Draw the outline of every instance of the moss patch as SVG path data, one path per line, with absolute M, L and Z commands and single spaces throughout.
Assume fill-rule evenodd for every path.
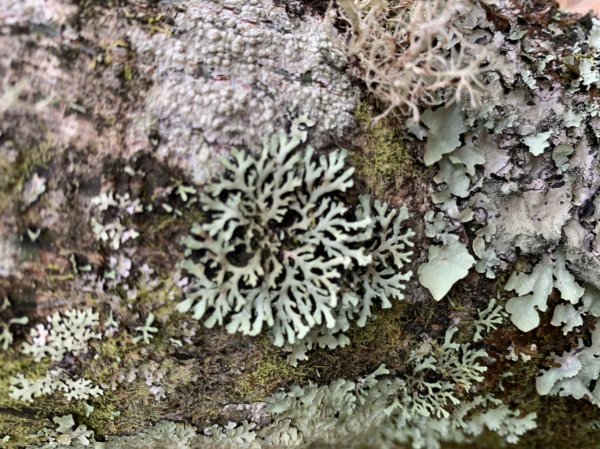
M 413 168 L 413 160 L 402 139 L 402 134 L 398 128 L 394 126 L 392 119 L 384 119 L 373 125 L 373 116 L 369 104 L 361 103 L 357 108 L 355 115 L 359 126 L 358 145 L 361 149 L 351 153 L 350 160 L 355 167 L 357 176 L 363 179 L 370 193 L 378 197 L 383 197 L 388 190 L 399 188 L 406 176 L 410 174 Z
M 264 401 L 275 392 L 278 388 L 295 384 L 301 384 L 305 380 L 309 373 L 309 369 L 303 368 L 302 363 L 296 368 L 289 365 L 286 361 L 286 357 L 281 354 L 273 346 L 267 337 L 262 337 L 254 347 L 253 352 L 248 355 L 249 359 L 247 363 L 244 371 L 234 384 L 234 394 L 238 396 L 244 402 L 253 402 Z
M 52 425 L 50 419 L 54 416 L 72 413 L 76 406 L 63 399 L 60 395 L 53 395 L 36 399 L 32 404 L 17 401 L 9 397 L 10 387 L 10 379 L 20 373 L 31 379 L 41 378 L 45 375 L 49 367 L 49 363 L 45 362 L 39 363 L 34 362 L 32 358 L 18 353 L 14 348 L 0 353 L 0 439 L 6 436 L 10 436 L 10 440 L 4 447 L 10 449 L 40 442 L 36 434 L 46 427 Z
M 346 334 L 350 340 L 350 345 L 333 350 L 327 349 L 318 349 L 309 353 L 309 360 L 302 365 L 311 368 L 312 372 L 318 373 L 318 377 L 310 379 L 319 384 L 325 384 L 337 379 L 356 379 L 373 371 L 382 364 L 393 370 L 400 369 L 404 365 L 410 346 L 414 343 L 415 335 L 408 324 L 415 321 L 414 306 L 403 302 L 396 302 L 391 309 L 379 311 L 374 319 L 368 321 L 364 327 L 353 326 Z
M 21 151 L 14 162 L 10 163 L 0 157 L 0 214 L 4 212 L 9 203 L 9 199 L 14 198 L 16 194 L 21 192 L 25 183 L 33 175 L 35 168 L 45 166 L 50 160 L 51 156 L 52 142 L 45 142 L 36 147 L 26 151 Z

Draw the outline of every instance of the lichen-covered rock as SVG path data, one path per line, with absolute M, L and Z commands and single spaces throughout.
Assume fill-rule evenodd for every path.
M 428 215 L 427 235 L 436 240 L 448 251 L 457 239 L 467 239 L 476 257 L 477 271 L 491 277 L 505 269 L 507 263 L 516 263 L 515 269 L 504 285 L 505 290 L 517 292 L 505 303 L 511 322 L 535 342 L 542 342 L 531 332 L 550 332 L 546 326 L 561 326 L 564 337 L 550 338 L 546 347 L 568 348 L 561 357 L 553 357 L 562 367 L 548 369 L 538 380 L 538 392 L 569 395 L 595 401 L 593 386 L 598 376 L 594 348 L 575 343 L 569 332 L 598 328 L 595 292 L 599 285 L 600 260 L 596 246 L 599 217 L 596 206 L 600 184 L 597 168 L 598 115 L 600 103 L 593 92 L 600 72 L 600 55 L 596 40 L 600 22 L 596 19 L 578 23 L 565 16 L 531 12 L 532 24 L 519 24 L 514 18 L 495 14 L 514 12 L 511 1 L 496 0 L 483 5 L 486 12 L 473 10 L 473 15 L 481 17 L 476 26 L 479 42 L 498 48 L 493 70 L 485 74 L 489 100 L 481 107 L 461 106 L 457 114 L 442 122 L 448 124 L 447 130 L 435 120 L 446 115 L 444 109 L 429 109 L 422 117 L 428 133 L 425 149 L 425 163 L 437 163 L 436 183 L 438 187 L 432 198 L 440 213 Z M 438 297 L 435 290 L 449 281 L 444 265 L 432 267 L 431 259 L 419 269 L 433 271 L 420 281 Z M 509 34 L 501 32 L 509 22 L 512 28 Z M 552 319 L 543 316 L 553 310 Z M 550 357 L 550 350 L 540 356 Z

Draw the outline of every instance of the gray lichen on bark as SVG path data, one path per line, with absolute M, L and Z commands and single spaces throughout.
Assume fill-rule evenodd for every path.
M 11 325 L 16 344 L 0 357 L 0 439 L 12 433 L 12 447 L 54 439 L 56 423 L 78 444 L 90 437 L 90 428 L 99 436 L 139 433 L 138 439 L 113 437 L 115 448 L 146 444 L 144 435 L 156 435 L 155 443 L 186 447 L 198 430 L 216 423 L 251 421 L 261 429 L 277 418 L 265 406 L 277 395 L 292 404 L 291 385 L 324 395 L 341 384 L 349 388 L 348 402 L 369 397 L 388 382 L 401 382 L 414 369 L 415 357 L 430 353 L 439 357 L 446 329 L 455 324 L 461 344 L 471 340 L 477 315 L 497 294 L 502 305 L 512 295 L 503 289 L 510 272 L 528 275 L 541 262 L 551 264 L 549 307 L 565 306 L 558 297 L 568 269 L 591 295 L 599 287 L 598 112 L 599 23 L 589 17 L 580 21 L 556 11 L 552 2 L 495 0 L 478 3 L 459 19 L 471 46 L 484 45 L 497 55 L 483 76 L 488 98 L 478 106 L 464 105 L 451 134 L 436 137 L 449 148 L 435 161 L 420 162 L 435 132 L 430 117 L 443 115 L 443 104 L 423 114 L 421 125 L 388 116 L 375 127 L 354 124 L 361 86 L 355 60 L 344 55 L 342 14 L 334 24 L 314 2 L 215 0 L 116 2 L 10 0 L 0 5 L 0 300 L 10 299 L 11 307 L 0 310 L 3 323 L 28 315 L 31 325 Z M 407 150 L 411 171 L 396 190 L 379 189 L 390 203 L 409 206 L 420 252 L 410 269 L 425 261 L 429 244 L 443 245 L 451 233 L 478 262 L 437 304 L 415 278 L 409 284 L 406 304 L 396 305 L 364 329 L 350 329 L 350 348 L 317 351 L 297 369 L 286 366 L 285 357 L 261 337 L 251 339 L 203 329 L 174 310 L 190 284 L 178 264 L 185 257 L 179 241 L 202 216 L 194 198 L 217 171 L 214 162 L 238 145 L 256 153 L 262 140 L 304 113 L 316 122 L 308 137 L 314 147 L 346 146 L 356 155 L 384 129 Z M 565 336 L 548 312 L 540 314 L 540 327 L 525 335 L 507 323 L 477 344 L 475 366 L 488 368 L 476 385 L 444 384 L 448 394 L 460 396 L 465 411 L 451 410 L 453 420 L 467 417 L 473 428 L 484 429 L 488 411 L 529 429 L 533 412 L 538 411 L 538 432 L 524 436 L 523 447 L 560 445 L 571 414 L 577 417 L 576 441 L 583 446 L 595 444 L 592 425 L 600 419 L 596 408 L 582 400 L 537 396 L 534 382 L 541 368 L 556 368 L 551 353 L 592 353 L 588 342 L 595 308 L 583 298 L 575 311 L 581 319 Z M 104 396 L 75 404 L 57 398 L 39 398 L 28 406 L 8 398 L 9 379 L 21 372 L 33 379 L 42 379 L 49 367 L 22 356 L 23 343 L 42 338 L 40 324 L 56 310 L 89 308 L 100 312 L 103 340 L 90 342 L 87 350 L 61 357 L 60 367 L 69 377 L 91 378 L 105 389 Z M 415 395 L 448 376 L 429 367 L 421 388 L 408 392 Z M 252 425 L 237 427 L 236 443 L 246 448 Z M 390 369 L 380 384 L 367 376 L 383 362 Z M 378 181 L 359 179 L 349 201 Z M 442 431 L 456 428 L 445 422 L 425 423 Z M 421 215 L 435 208 L 439 213 L 425 225 Z M 506 406 L 474 393 L 495 394 Z M 157 329 L 139 339 L 134 338 L 143 328 Z M 80 430 L 66 418 L 51 418 L 73 414 Z M 437 439 L 424 440 L 424 447 L 435 447 Z M 223 427 L 213 427 L 213 434 L 223 437 Z M 415 424 L 412 440 L 423 429 Z M 386 107 L 375 105 L 372 116 Z M 328 417 L 334 423 L 343 411 Z M 158 423 L 167 420 L 191 424 Z

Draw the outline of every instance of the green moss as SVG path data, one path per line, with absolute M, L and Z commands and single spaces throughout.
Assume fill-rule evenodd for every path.
M 373 116 L 369 106 L 365 103 L 361 103 L 357 108 L 355 115 L 358 123 L 360 132 L 358 138 L 358 143 L 361 151 L 356 151 L 351 154 L 351 162 L 356 168 L 357 176 L 363 179 L 371 193 L 379 197 L 383 196 L 390 188 L 399 188 L 406 176 L 410 174 L 412 170 L 413 161 L 403 142 L 400 132 L 395 128 L 391 119 L 384 119 L 373 125 Z
M 32 358 L 19 353 L 14 349 L 4 352 L 0 352 L 0 410 L 0 439 L 8 434 L 11 438 L 6 447 L 10 449 L 36 443 L 39 439 L 36 435 L 39 431 L 52 424 L 50 420 L 53 416 L 77 412 L 78 406 L 70 403 L 59 395 L 54 395 L 37 399 L 31 404 L 14 400 L 9 397 L 10 387 L 10 379 L 20 373 L 29 378 L 34 379 L 43 377 L 49 369 L 49 362 L 35 363 Z
M 34 377 L 41 377 L 45 374 L 45 369 L 34 363 L 32 359 L 20 356 L 18 356 L 15 350 L 12 349 L 6 352 L 0 352 L 0 366 L 2 367 L 0 371 L 0 439 L 7 435 L 11 438 L 9 443 L 6 444 L 8 448 L 18 447 L 21 445 L 32 443 L 36 440 L 32 435 L 44 428 L 45 422 L 37 417 L 36 411 L 24 404 L 9 398 L 10 384 L 10 378 L 18 373 L 22 373 Z
M 311 353 L 308 361 L 301 365 L 311 369 L 311 372 L 318 372 L 319 376 L 314 380 L 321 384 L 329 382 L 339 378 L 354 379 L 371 372 L 383 363 L 389 368 L 397 368 L 404 364 L 408 350 L 415 340 L 415 335 L 410 326 L 414 321 L 414 307 L 410 304 L 402 302 L 396 302 L 391 309 L 377 311 L 373 319 L 369 320 L 364 327 L 353 326 L 346 334 L 350 340 L 350 345 L 333 350 L 327 349 L 318 349 Z
M 21 192 L 25 183 L 32 176 L 36 167 L 47 165 L 51 157 L 52 142 L 48 141 L 32 149 L 25 151 L 21 151 L 15 161 L 10 163 L 0 158 L 0 213 L 4 212 L 11 198 L 15 198 L 15 194 Z
M 376 350 L 386 354 L 393 352 L 404 346 L 405 342 L 405 337 L 402 331 L 405 328 L 407 317 L 405 313 L 407 305 L 398 303 L 390 310 L 386 311 L 381 311 L 362 328 L 358 327 L 352 329 L 348 334 L 353 348 L 364 349 L 371 351 Z
M 161 420 L 164 415 L 164 405 L 157 401 L 150 393 L 147 385 L 142 381 L 138 379 L 131 383 L 124 383 L 120 385 L 113 391 L 107 391 L 101 398 L 94 401 L 94 412 L 88 417 L 81 418 L 81 421 L 94 430 L 96 434 L 102 436 L 120 434 L 130 434 Z
M 35 436 L 36 434 L 51 424 L 50 421 L 40 420 L 37 416 L 11 410 L 1 410 L 0 425 L 0 440 L 6 436 L 10 436 L 10 440 L 2 445 L 3 448 L 10 449 L 22 448 L 26 445 L 40 443 L 44 442 L 42 437 Z
M 270 396 L 280 387 L 303 383 L 310 372 L 302 364 L 297 367 L 290 366 L 286 361 L 286 357 L 275 349 L 267 337 L 263 337 L 258 342 L 245 369 L 243 374 L 237 379 L 233 388 L 234 394 L 240 400 L 244 402 L 253 402 L 264 401 Z
M 132 343 L 130 335 L 124 331 L 112 337 L 91 343 L 90 347 L 98 356 L 87 362 L 82 377 L 93 379 L 95 383 L 107 386 L 115 385 L 116 389 L 106 388 L 102 396 L 93 400 L 94 412 L 87 417 L 84 406 L 79 412 L 81 422 L 85 424 L 98 435 L 106 435 L 124 433 L 130 433 L 160 420 L 162 415 L 162 407 L 156 403 L 147 386 L 143 381 L 137 378 L 131 382 L 123 381 L 119 376 L 127 376 L 131 370 L 138 371 L 138 366 L 142 357 L 138 346 Z

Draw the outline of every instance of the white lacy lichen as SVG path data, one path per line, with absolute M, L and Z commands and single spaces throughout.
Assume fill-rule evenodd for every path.
M 85 424 L 76 425 L 75 420 L 72 415 L 67 415 L 63 416 L 57 416 L 52 418 L 53 423 L 57 425 L 57 429 L 45 429 L 41 432 L 48 442 L 44 445 L 44 449 L 49 449 L 69 447 L 79 448 L 84 447 L 92 448 L 92 444 L 94 441 L 94 432 L 88 429 Z
M 310 332 L 307 337 L 293 345 L 286 345 L 285 349 L 289 351 L 288 362 L 294 365 L 300 360 L 307 360 L 306 351 L 317 347 L 333 349 L 351 343 L 343 333 L 350 328 L 350 323 L 355 319 L 358 326 L 365 326 L 369 317 L 373 314 L 373 308 L 376 304 L 383 309 L 392 307 L 392 300 L 404 300 L 404 289 L 413 272 L 403 272 L 404 266 L 410 262 L 412 253 L 409 249 L 413 246 L 411 239 L 414 235 L 413 230 L 404 230 L 404 223 L 408 216 L 408 210 L 404 207 L 398 210 L 378 201 L 371 205 L 370 197 L 362 195 L 356 211 L 356 218 L 360 220 L 367 218 L 371 219 L 368 231 L 370 238 L 362 243 L 371 261 L 367 266 L 357 266 L 348 273 L 347 286 L 338 309 L 335 326 L 331 327 L 324 325 Z
M 136 239 L 139 235 L 135 228 L 130 227 L 125 224 L 131 216 L 143 212 L 144 208 L 139 199 L 132 199 L 128 193 L 115 195 L 113 191 L 101 192 L 98 196 L 92 198 L 91 202 L 96 212 L 96 216 L 92 216 L 91 221 L 92 230 L 97 240 L 107 244 L 109 248 L 116 251 L 124 244 L 128 241 Z
M 23 343 L 23 353 L 31 355 L 37 363 L 47 357 L 55 361 L 60 361 L 67 353 L 78 355 L 86 351 L 89 340 L 101 338 L 101 334 L 98 330 L 99 322 L 99 314 L 90 309 L 80 310 L 67 310 L 63 314 L 56 312 L 47 318 L 48 325 L 39 324 L 30 331 L 31 342 Z
M 132 340 L 134 343 L 138 343 L 143 340 L 144 344 L 149 344 L 154 334 L 158 332 L 158 328 L 151 326 L 155 318 L 154 313 L 150 312 L 147 317 L 145 322 L 143 326 L 139 326 L 135 328 L 135 331 L 141 335 L 134 336 Z
M 66 355 L 78 356 L 87 352 L 89 340 L 102 338 L 99 329 L 99 314 L 90 309 L 80 310 L 73 309 L 62 313 L 57 312 L 47 318 L 48 324 L 39 324 L 30 331 L 31 342 L 24 342 L 22 349 L 23 353 L 32 356 L 35 361 L 39 362 L 47 358 L 54 362 L 61 362 Z M 31 402 L 36 398 L 53 394 L 59 392 L 68 400 L 84 401 L 91 398 L 100 396 L 103 392 L 102 388 L 93 384 L 91 380 L 83 378 L 74 378 L 61 368 L 53 368 L 40 378 L 29 379 L 20 373 L 10 379 L 10 397 L 18 401 Z
M 272 415 L 273 423 L 257 432 L 256 448 L 274 447 L 331 447 L 358 448 L 362 447 L 393 448 L 402 443 L 415 449 L 438 449 L 442 442 L 457 442 L 466 443 L 485 430 L 495 432 L 513 444 L 527 431 L 536 427 L 536 414 L 521 415 L 518 410 L 512 410 L 493 397 L 476 396 L 472 399 L 465 399 L 483 380 L 482 374 L 487 368 L 480 363 L 486 351 L 473 349 L 469 344 L 460 344 L 453 341 L 457 328 L 449 328 L 442 344 L 427 340 L 413 351 L 404 378 L 389 377 L 389 371 L 383 366 L 357 383 L 339 379 L 325 386 L 294 387 L 291 391 L 275 395 L 270 401 L 269 410 Z
M 56 393 L 60 393 L 68 400 L 84 401 L 91 398 L 99 396 L 103 394 L 103 388 L 93 384 L 91 380 L 83 378 L 72 378 L 63 370 L 58 368 L 49 371 L 45 376 L 37 379 L 30 379 L 26 378 L 20 373 L 10 379 L 10 390 L 9 394 L 10 398 L 20 401 L 32 403 L 36 397 L 37 398 L 50 395 Z
M 503 310 L 502 306 L 498 305 L 495 299 L 492 299 L 486 308 L 478 311 L 478 319 L 474 322 L 475 332 L 473 339 L 474 342 L 480 342 L 483 338 L 483 332 L 488 333 L 497 328 L 504 320 L 507 314 Z
M 227 331 L 256 336 L 265 326 L 270 328 L 276 345 L 295 345 L 308 336 L 313 343 L 322 335 L 321 345 L 335 345 L 334 334 L 347 329 L 351 318 L 364 325 L 375 300 L 383 307 L 391 307 L 391 299 L 402 299 L 403 285 L 411 274 L 401 272 L 410 257 L 412 231 L 402 228 L 408 214 L 405 209 L 399 211 L 377 202 L 372 207 L 365 196 L 354 216 L 338 198 L 352 186 L 353 169 L 345 167 L 345 152 L 337 151 L 317 158 L 311 146 L 302 152 L 299 147 L 307 138 L 306 124 L 297 120 L 289 137 L 283 130 L 266 140 L 258 158 L 241 150 L 233 150 L 233 160 L 224 162 L 225 172 L 222 178 L 206 188 L 202 202 L 207 218 L 206 222 L 195 226 L 185 243 L 189 257 L 183 267 L 194 276 L 193 292 L 177 307 L 184 312 L 191 310 L 195 319 L 203 318 L 208 327 L 227 322 Z

